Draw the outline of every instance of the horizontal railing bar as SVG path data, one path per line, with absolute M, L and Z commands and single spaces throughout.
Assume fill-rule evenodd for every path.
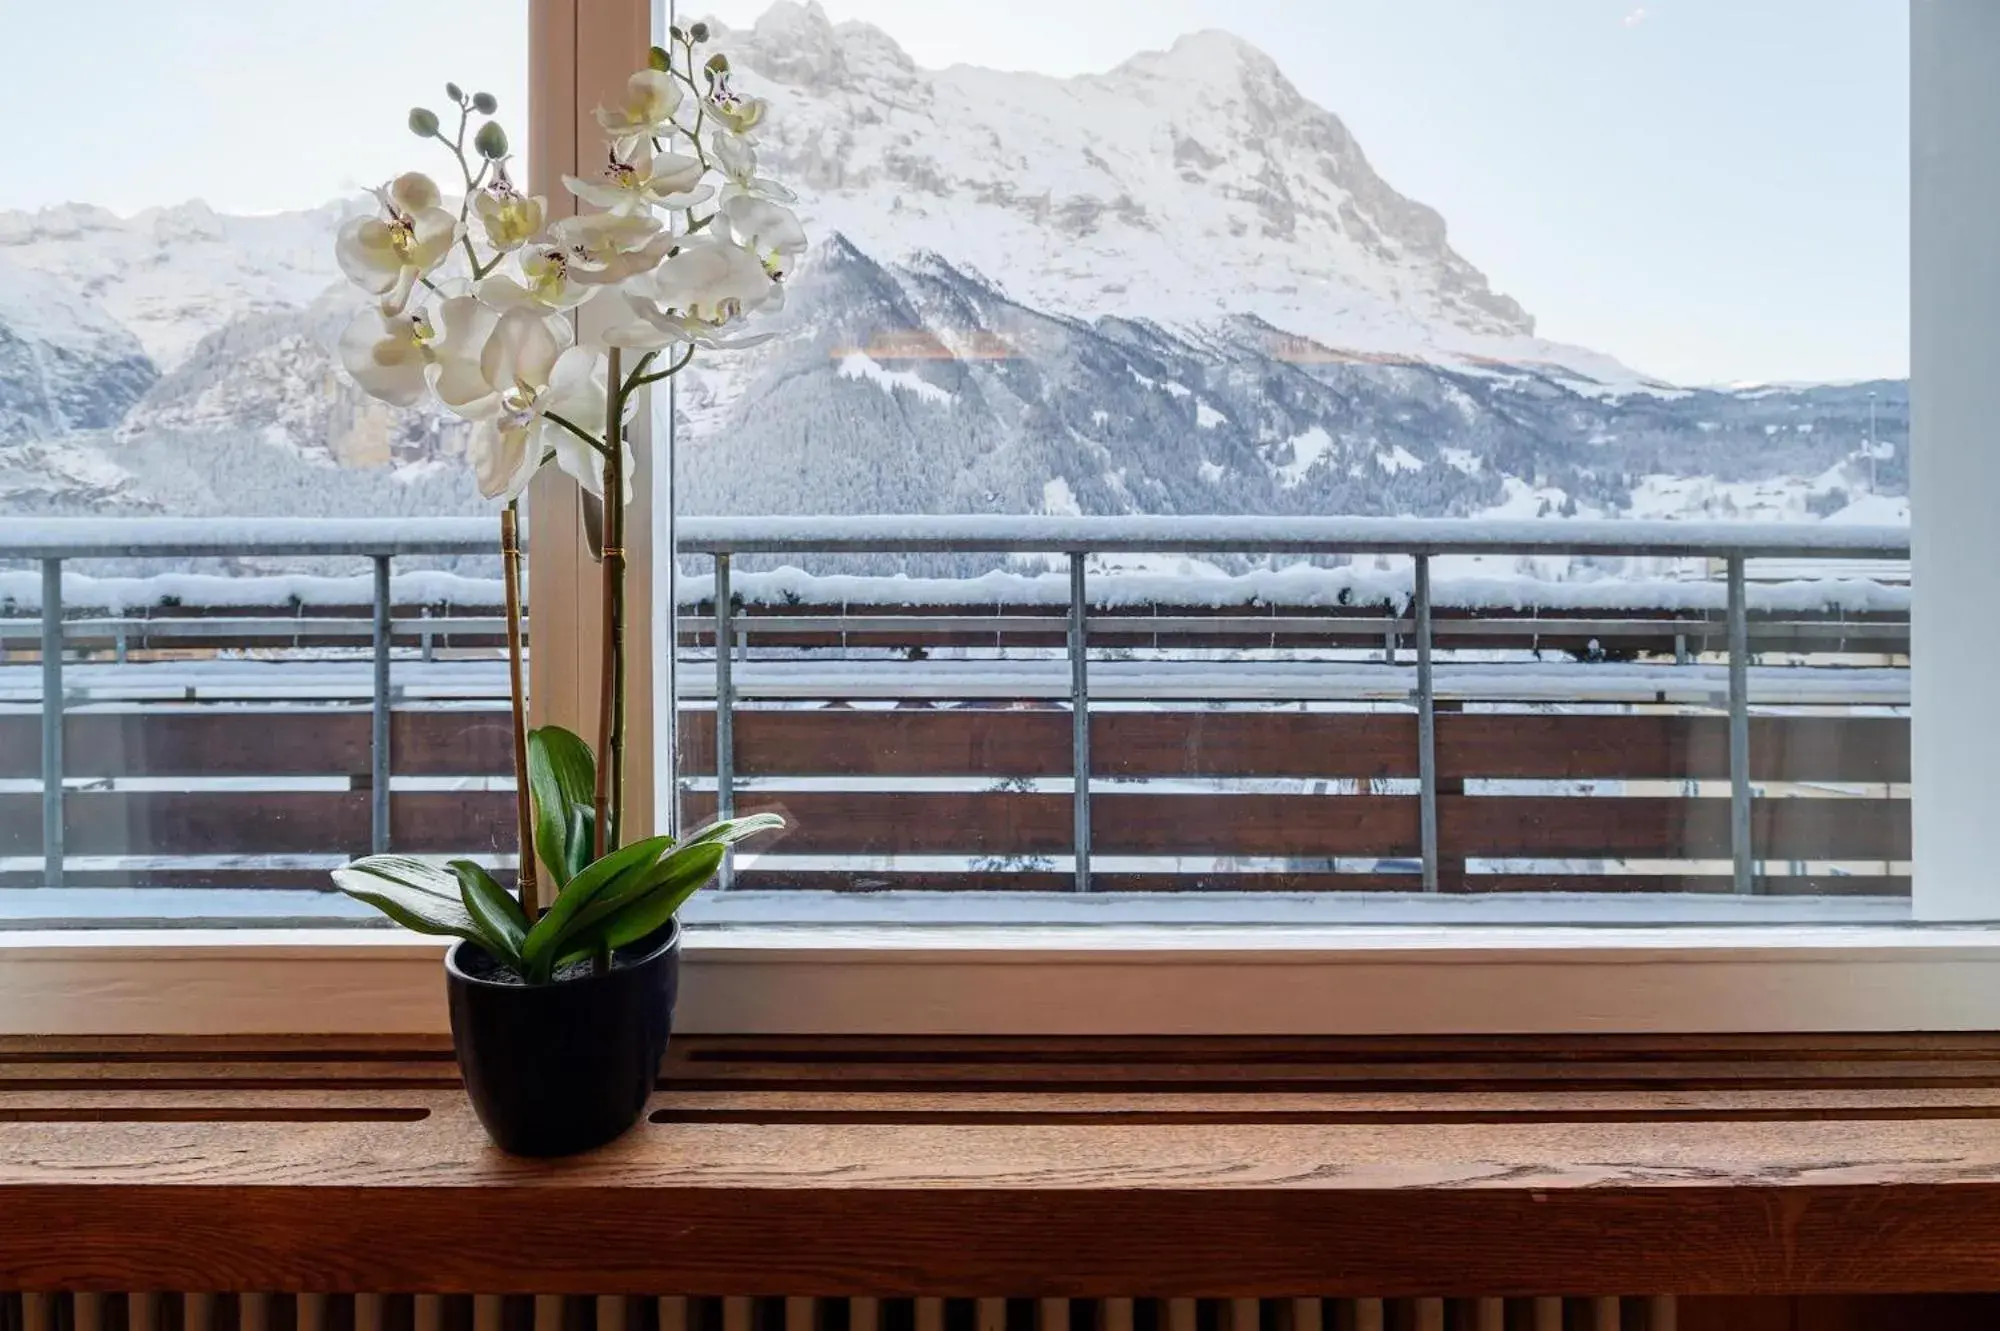
M 689 518 L 680 523 L 681 548 L 704 553 L 1110 553 L 1237 552 L 1312 554 L 1566 554 L 1611 556 L 1908 559 L 1909 530 L 1894 526 L 1557 519 L 1498 521 L 1447 518 L 1103 517 L 1058 518 L 984 515 Z
M 1048 517 L 981 515 L 689 518 L 680 522 L 679 548 L 694 553 L 1063 553 L 1518 554 L 1684 557 L 1908 559 L 1909 528 L 1893 526 L 1560 519 L 1495 521 L 1447 518 L 1221 517 Z M 320 519 L 76 518 L 14 519 L 0 536 L 0 559 L 186 557 L 250 554 L 383 556 L 484 554 L 496 549 L 489 522 L 476 516 L 425 519 L 331 518 Z
M 222 519 L 151 517 L 147 518 L 50 518 L 9 520 L 0 536 L 0 558 L 63 558 L 218 557 L 245 554 L 309 556 L 385 556 L 498 554 L 492 521 L 484 517 L 384 518 L 311 518 Z
M 374 626 L 367 618 L 300 618 L 280 617 L 253 619 L 223 617 L 179 616 L 155 618 L 70 620 L 64 623 L 65 640 L 119 636 L 170 638 L 291 637 L 372 637 Z M 390 628 L 396 636 L 434 635 L 439 637 L 500 635 L 506 632 L 506 620 L 493 617 L 422 617 L 391 620 Z M 37 637 L 39 631 L 29 620 L 0 620 L 0 639 Z
M 809 633 L 1055 633 L 1063 630 L 1063 621 L 1055 615 L 767 615 L 739 612 L 736 623 L 746 636 Z M 1092 616 L 1092 630 L 1107 634 L 1164 634 L 1303 635 L 1331 632 L 1361 636 L 1413 632 L 1413 620 L 1375 616 L 1315 616 L 1282 614 L 1254 616 Z M 1531 635 L 1655 636 L 1675 633 L 1690 637 L 1721 636 L 1727 631 L 1721 619 L 1574 619 L 1550 617 L 1470 618 L 1439 616 L 1434 622 L 1436 637 L 1495 637 Z M 1778 628 L 1795 637 L 1907 639 L 1908 624 L 1780 618 L 1754 618 L 1753 629 L 1766 634 Z

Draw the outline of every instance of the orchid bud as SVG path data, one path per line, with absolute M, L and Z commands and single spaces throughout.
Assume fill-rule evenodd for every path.
M 685 40 L 685 35 L 682 29 L 678 25 L 674 25 L 669 28 L 670 40 L 677 42 Z
M 455 104 L 463 104 L 465 99 L 462 91 L 455 83 L 449 82 L 445 86 L 446 96 Z
M 689 31 L 692 41 L 697 44 L 704 43 L 709 39 L 710 33 L 708 26 L 705 22 L 696 22 L 691 27 Z
M 480 127 L 474 138 L 474 146 L 481 155 L 490 160 L 497 160 L 506 156 L 508 149 L 508 141 L 505 132 L 497 122 L 489 121 Z
M 408 117 L 408 126 L 412 133 L 422 138 L 436 137 L 439 131 L 439 120 L 435 113 L 425 108 L 417 107 L 410 110 Z
M 671 66 L 668 54 L 664 49 L 658 46 L 653 46 L 649 48 L 648 64 L 649 68 L 655 71 L 662 72 L 670 71 Z
M 722 53 L 718 52 L 709 57 L 704 66 L 705 71 L 711 80 L 727 74 L 729 70 L 729 63 L 726 57 Z
M 497 99 L 492 94 L 485 92 L 474 93 L 472 100 L 473 109 L 480 114 L 489 116 L 495 113 L 497 109 Z

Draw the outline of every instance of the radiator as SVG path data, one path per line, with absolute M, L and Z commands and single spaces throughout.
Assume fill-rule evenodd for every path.
M 0 1294 L 0 1331 L 1676 1331 L 1674 1298 L 1398 1298 L 1195 1299 L 848 1298 L 487 1296 L 366 1294 L 36 1293 Z

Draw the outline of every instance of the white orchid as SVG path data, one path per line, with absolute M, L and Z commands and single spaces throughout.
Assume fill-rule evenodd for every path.
M 790 270 L 792 260 L 807 250 L 807 236 L 796 215 L 782 204 L 752 194 L 740 194 L 725 201 L 720 208 L 722 220 L 735 244 L 751 252 L 773 280 L 782 280 Z
M 574 346 L 567 324 L 518 308 L 493 317 L 470 305 L 447 302 L 445 345 L 430 376 L 433 389 L 448 408 L 476 424 L 467 448 L 481 492 L 488 497 L 516 498 L 526 487 L 547 454 L 588 489 L 601 494 L 603 466 L 597 450 L 574 431 L 601 438 L 606 417 L 606 383 L 604 362 L 595 351 Z
M 711 158 L 727 179 L 720 196 L 725 203 L 733 197 L 748 195 L 781 203 L 790 203 L 796 201 L 796 195 L 780 183 L 757 175 L 757 156 L 753 144 L 741 135 L 726 131 L 718 131 L 710 136 L 709 149 Z
M 752 312 L 782 301 L 781 289 L 754 254 L 722 237 L 703 236 L 685 245 L 651 272 L 626 283 L 625 295 L 637 319 L 652 331 L 659 345 L 706 341 L 722 328 Z M 628 326 L 618 330 L 622 345 L 648 345 L 644 335 Z
M 696 206 L 712 196 L 714 187 L 700 183 L 707 168 L 698 157 L 675 153 L 655 153 L 649 140 L 641 139 L 624 151 L 610 154 L 601 180 L 591 180 L 564 175 L 563 185 L 583 201 L 606 211 L 637 216 L 655 208 L 683 210 Z
M 750 135 L 762 122 L 768 112 L 768 104 L 764 99 L 738 94 L 731 89 L 726 66 L 712 78 L 709 93 L 703 102 L 707 114 L 717 120 L 731 132 L 738 135 Z
M 405 307 L 416 284 L 447 259 L 459 236 L 458 219 L 441 207 L 441 196 L 435 183 L 422 173 L 407 173 L 376 193 L 385 216 L 353 218 L 341 227 L 336 242 L 336 260 L 347 277 L 364 290 L 379 297 L 384 315 L 399 314 Z
M 494 181 L 474 197 L 472 209 L 481 222 L 487 244 L 498 253 L 511 253 L 542 234 L 546 225 L 547 205 L 543 196 L 525 196 L 518 192 L 502 171 Z
M 720 54 L 698 68 L 685 38 L 685 68 L 660 48 L 596 117 L 611 139 L 601 175 L 562 179 L 590 211 L 556 221 L 546 198 L 526 195 L 508 178 L 505 135 L 488 119 L 474 142 L 492 174 L 467 172 L 465 208 L 454 216 L 430 177 L 411 172 L 377 191 L 381 212 L 344 225 L 336 247 L 341 269 L 378 301 L 356 317 L 340 338 L 341 362 L 365 392 L 400 406 L 416 405 L 428 394 L 475 427 L 466 451 L 482 494 L 516 499 L 550 457 L 594 494 L 614 469 L 630 491 L 630 468 L 606 456 L 609 414 L 632 412 L 642 389 L 611 381 L 603 347 L 649 352 L 682 349 L 638 382 L 652 383 L 685 367 L 694 349 L 746 347 L 771 335 L 744 323 L 783 306 L 783 281 L 808 244 L 785 186 L 760 175 L 751 133 L 767 118 L 765 102 L 733 92 Z M 599 298 L 614 303 L 591 316 L 592 347 L 579 346 L 568 314 Z M 417 107 L 409 123 L 419 138 L 443 138 L 436 115 Z M 691 130 L 676 120 L 685 102 L 697 103 L 706 122 Z M 491 117 L 491 104 L 453 94 L 461 108 Z M 687 91 L 705 74 L 706 95 Z M 461 247 L 467 264 L 447 266 Z
M 570 255 L 562 245 L 551 243 L 536 243 L 517 252 L 514 261 L 515 273 L 499 272 L 491 274 L 478 283 L 476 289 L 479 298 L 498 310 L 521 308 L 544 314 L 574 309 L 589 299 L 594 289 L 572 272 Z
M 338 349 L 341 361 L 351 378 L 370 396 L 403 407 L 416 405 L 425 393 L 427 371 L 435 359 L 433 324 L 423 312 L 404 312 L 386 316 L 376 306 L 363 307 L 342 334 Z
M 655 267 L 672 249 L 677 241 L 654 216 L 594 212 L 560 220 L 552 229 L 552 241 L 564 248 L 569 260 L 569 272 L 576 282 L 594 286 L 616 284 Z
M 649 68 L 631 75 L 616 106 L 596 108 L 595 117 L 621 152 L 641 141 L 668 135 L 675 129 L 674 117 L 684 96 L 680 84 L 670 73 Z

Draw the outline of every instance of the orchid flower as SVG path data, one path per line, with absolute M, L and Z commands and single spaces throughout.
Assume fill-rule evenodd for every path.
M 562 182 L 578 199 L 604 210 L 625 215 L 641 215 L 654 208 L 685 210 L 702 202 L 713 194 L 713 187 L 700 183 L 707 169 L 699 158 L 677 153 L 654 153 L 649 139 L 641 139 L 622 153 L 612 152 L 600 181 L 565 175 Z
M 806 234 L 796 215 L 782 204 L 752 194 L 739 194 L 721 204 L 721 217 L 735 243 L 755 256 L 767 274 L 775 281 L 782 280 L 790 269 L 791 261 L 807 249 Z
M 727 71 L 716 74 L 711 80 L 710 90 L 703 104 L 708 115 L 715 118 L 730 131 L 738 135 L 749 135 L 764 119 L 768 111 L 768 104 L 764 99 L 737 94 L 730 87 Z
M 637 319 L 652 331 L 660 346 L 683 341 L 703 342 L 724 326 L 753 311 L 782 301 L 781 289 L 753 253 L 720 237 L 703 237 L 690 242 L 652 271 L 629 281 L 623 290 Z M 646 345 L 645 336 L 634 328 L 620 328 L 618 345 Z
M 353 218 L 341 227 L 336 243 L 336 259 L 343 272 L 358 286 L 379 298 L 384 316 L 401 314 L 416 284 L 447 259 L 460 234 L 458 220 L 441 206 L 440 190 L 428 176 L 412 172 L 399 177 L 385 189 L 375 191 L 385 216 Z
M 612 139 L 618 151 L 623 152 L 640 142 L 667 135 L 675 129 L 674 116 L 683 98 L 681 86 L 670 73 L 649 68 L 630 75 L 617 106 L 596 108 L 595 117 L 600 125 Z
M 490 274 L 477 284 L 476 291 L 479 298 L 500 311 L 521 308 L 540 314 L 568 311 L 581 305 L 593 294 L 594 288 L 586 284 L 572 271 L 569 253 L 560 245 L 541 241 L 515 253 L 514 264 L 518 276 L 504 272 Z
M 495 317 L 470 303 L 446 302 L 446 336 L 431 377 L 432 388 L 447 407 L 476 425 L 467 449 L 483 496 L 514 498 L 524 491 L 546 453 L 553 451 L 560 466 L 587 487 L 602 493 L 602 461 L 595 448 L 570 430 L 571 425 L 595 437 L 602 436 L 605 418 L 606 383 L 603 362 L 596 352 L 574 346 L 566 322 L 544 318 L 526 309 L 512 309 Z
M 614 213 L 593 213 L 562 219 L 552 229 L 553 242 L 563 247 L 568 257 L 570 274 L 576 282 L 592 286 L 616 284 L 655 267 L 672 250 L 676 239 L 651 215 L 636 216 Z
M 511 253 L 541 234 L 546 224 L 547 205 L 544 197 L 521 195 L 507 177 L 503 168 L 488 186 L 475 195 L 471 208 L 482 224 L 488 245 L 499 253 Z
M 435 359 L 433 325 L 423 312 L 404 312 L 386 316 L 377 306 L 364 307 L 343 331 L 337 351 L 348 374 L 368 395 L 404 408 L 418 404 L 425 392 L 427 371 Z
M 733 197 L 747 195 L 787 204 L 796 201 L 796 194 L 776 181 L 756 175 L 757 159 L 754 145 L 741 135 L 720 130 L 710 137 L 709 150 L 713 162 L 729 181 L 721 190 L 721 198 L 725 203 Z

